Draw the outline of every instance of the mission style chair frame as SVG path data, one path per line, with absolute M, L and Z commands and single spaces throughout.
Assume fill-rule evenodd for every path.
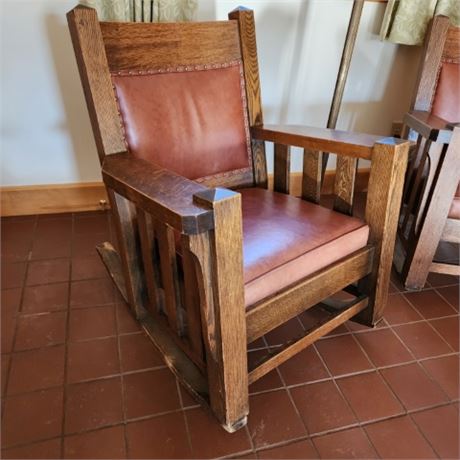
M 350 319 L 371 326 L 380 320 L 386 303 L 396 230 L 409 143 L 398 139 L 295 126 L 263 125 L 253 11 L 242 8 L 230 12 L 228 21 L 174 24 L 99 23 L 95 10 L 80 6 L 67 13 L 70 30 L 118 237 L 118 252 L 107 242 L 97 248 L 116 285 L 173 372 L 198 401 L 210 408 L 225 429 L 231 433 L 246 424 L 248 410 L 248 385 L 341 324 Z M 252 151 L 252 169 L 226 182 L 197 183 L 156 165 L 134 157 L 126 151 L 111 79 L 111 73 L 129 69 L 147 69 L 172 65 L 193 65 L 241 60 L 243 65 Z M 290 146 L 302 147 L 304 151 L 302 199 L 319 204 L 322 151 L 338 154 L 334 210 L 351 215 L 358 157 L 371 161 L 365 220 L 371 229 L 367 246 L 263 300 L 245 312 L 242 255 L 242 222 L 240 194 L 222 187 L 250 186 L 268 188 L 264 141 L 275 143 L 274 190 L 289 194 Z M 247 344 L 341 290 L 351 293 L 353 299 L 342 305 L 323 303 L 327 316 L 301 336 L 266 356 L 254 367 L 248 369 Z M 176 243 L 181 246 L 182 262 L 178 267 Z M 175 240 L 180 232 L 180 244 Z
M 440 241 L 460 244 L 460 219 L 451 217 L 450 211 L 454 198 L 460 201 L 460 134 L 459 120 L 446 120 L 435 115 L 442 110 L 438 107 L 432 112 L 435 105 L 441 71 L 443 63 L 460 65 L 460 27 L 451 26 L 448 16 L 435 16 L 426 37 L 412 103 L 412 110 L 404 117 L 403 137 L 408 138 L 410 129 L 416 136 L 416 144 L 412 147 L 406 177 L 401 216 L 398 228 L 398 235 L 395 256 L 395 265 L 402 278 L 406 288 L 417 290 L 422 289 L 426 282 L 429 272 L 453 275 L 460 275 L 460 265 L 452 263 L 440 263 L 433 260 Z M 460 85 L 455 89 L 460 93 Z

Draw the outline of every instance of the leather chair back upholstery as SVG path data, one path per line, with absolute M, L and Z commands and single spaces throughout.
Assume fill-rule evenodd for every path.
M 460 64 L 456 62 L 442 62 L 432 105 L 432 113 L 435 115 L 451 122 L 460 122 Z
M 134 72 L 130 71 L 121 71 L 111 74 L 116 96 L 127 149 L 135 156 L 158 164 L 190 179 L 205 181 L 210 178 L 218 179 L 238 174 L 252 167 L 249 131 L 243 73 L 241 60 L 221 64 L 185 66 Z

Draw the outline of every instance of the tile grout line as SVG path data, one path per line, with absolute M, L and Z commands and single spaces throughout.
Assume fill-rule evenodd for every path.
M 183 419 L 186 433 L 187 441 L 190 451 L 193 457 L 194 451 L 193 446 L 191 438 L 191 435 L 189 427 L 188 418 L 184 409 L 182 396 L 179 385 L 180 385 L 178 380 L 176 376 L 174 375 L 176 390 Z
M 326 382 L 333 380 L 341 380 L 347 378 L 368 374 L 380 370 L 392 369 L 406 366 L 412 364 L 423 364 L 423 362 L 441 358 L 459 356 L 458 352 L 433 356 L 417 360 L 407 361 L 386 366 L 375 367 L 347 374 L 342 374 L 332 377 L 323 378 L 306 382 L 287 385 L 287 384 L 273 388 L 252 392 L 249 396 L 254 396 L 274 392 L 283 389 L 293 389 Z M 66 386 L 70 386 L 103 381 L 121 377 L 158 371 L 168 369 L 167 366 L 157 366 L 159 367 L 145 368 L 113 374 L 104 375 L 102 376 L 63 384 Z M 26 394 L 30 394 L 44 391 L 45 390 L 59 388 L 64 385 L 54 385 L 7 395 L 2 399 L 16 398 Z M 183 410 L 187 410 L 200 407 L 199 403 L 193 405 L 183 407 Z M 432 376 L 427 374 L 430 379 L 436 383 Z M 52 347 L 58 347 L 64 344 L 59 344 Z M 433 406 L 426 406 L 427 408 Z
M 77 283 L 89 281 L 110 280 L 110 277 L 106 276 L 97 276 L 88 278 L 84 278 L 72 279 L 70 274 L 68 281 L 54 281 L 50 283 L 43 283 L 25 284 L 25 287 L 31 288 L 35 288 L 45 286 L 53 286 L 66 283 L 67 282 L 73 283 Z M 31 260 L 30 263 L 42 262 L 46 262 L 56 260 L 62 260 L 68 261 L 70 265 L 75 258 L 74 257 L 65 257 L 57 259 L 49 259 Z M 90 308 L 89 306 L 87 307 L 76 307 L 79 308 Z M 14 289 L 12 288 L 5 288 L 5 290 L 10 289 Z
M 120 371 L 120 375 L 121 403 L 121 409 L 123 421 L 122 420 L 123 434 L 123 440 L 125 455 L 128 459 L 130 450 L 129 448 L 129 444 L 127 428 L 128 427 L 126 407 L 125 382 L 123 375 L 122 362 L 121 351 L 120 336 L 121 335 L 117 334 L 117 346 L 118 364 Z M 113 313 L 115 318 L 115 329 L 118 333 L 118 312 L 116 308 L 115 308 Z
M 62 410 L 61 441 L 61 458 L 65 458 L 65 445 L 64 441 L 65 437 L 65 428 L 67 417 L 67 399 L 68 395 L 67 386 L 68 371 L 69 341 L 70 319 L 71 288 L 71 280 L 73 266 L 71 256 L 69 264 L 69 277 L 67 293 L 66 328 L 65 326 L 64 359 L 63 393 L 62 400 L 63 405 Z M 75 223 L 74 215 L 72 212 L 71 223 L 71 239 L 70 254 L 73 255 L 73 240 Z
M 120 378 L 123 376 L 127 376 L 157 371 L 163 370 L 169 368 L 166 366 L 160 366 L 162 367 L 145 368 L 138 370 L 128 371 L 121 373 L 109 374 L 98 377 L 95 377 L 87 379 L 79 380 L 72 382 L 66 382 L 62 385 L 54 385 L 21 392 L 8 395 L 8 398 L 13 398 L 21 396 L 27 394 L 31 394 L 39 392 L 50 389 L 55 389 L 64 386 L 70 387 L 71 386 L 104 381 L 112 379 Z M 50 348 L 56 348 L 64 345 L 65 344 L 60 344 L 53 347 L 47 347 Z
M 439 388 L 446 398 L 448 403 L 452 403 L 451 399 L 438 382 L 425 368 L 421 362 L 419 361 L 406 344 L 401 338 L 397 332 L 392 329 L 393 332 L 402 344 L 406 349 L 416 360 L 416 362 L 421 371 L 427 376 L 427 378 L 435 384 L 437 388 Z M 414 419 L 413 420 L 412 414 L 417 412 L 407 411 L 407 415 L 419 433 L 427 443 L 438 458 L 441 458 L 437 451 L 430 441 L 425 435 Z M 433 407 L 439 407 L 438 405 Z
M 429 407 L 425 407 L 411 411 L 406 414 L 395 414 L 387 417 L 383 417 L 363 422 L 358 421 L 355 423 L 331 429 L 313 433 L 308 436 L 302 436 L 264 446 L 258 449 L 257 452 L 264 451 L 276 447 L 280 447 L 292 444 L 300 441 L 309 439 L 313 441 L 316 438 L 345 431 L 356 428 L 361 428 L 367 438 L 377 454 L 380 457 L 372 442 L 369 438 L 365 427 L 393 419 L 401 418 L 405 416 L 414 414 L 441 407 L 447 407 L 452 405 L 452 402 L 443 402 Z
M 455 313 L 455 315 L 445 316 L 444 317 L 432 318 L 429 319 L 424 317 L 424 319 L 427 324 L 435 333 L 437 335 L 443 340 L 451 350 L 455 351 L 453 348 L 441 334 L 434 327 L 430 322 L 431 321 L 429 320 L 446 318 L 459 315 L 458 314 L 458 312 L 457 312 L 451 307 Z M 414 304 L 408 299 L 406 300 L 423 316 Z M 447 305 L 451 306 L 450 303 Z
M 367 432 L 363 427 L 361 422 L 356 412 L 348 399 L 338 384 L 329 367 L 320 352 L 316 347 L 314 343 L 313 345 L 323 365 L 331 377 L 334 385 L 336 389 L 340 395 L 347 405 L 351 412 L 355 418 L 357 425 L 361 430 L 365 436 L 371 446 L 379 458 L 380 456 L 376 448 L 370 438 Z M 369 361 L 370 364 L 373 365 L 373 361 Z
M 440 287 L 442 288 L 435 288 L 436 293 L 445 301 L 451 306 L 455 309 L 455 306 L 449 300 L 449 299 L 444 296 L 442 291 L 440 290 L 444 288 L 445 287 Z M 457 288 L 457 292 L 459 292 L 460 290 L 460 285 L 458 284 L 456 285 L 444 286 L 449 288 L 450 287 L 456 286 Z M 459 314 L 459 312 L 460 311 L 456 310 L 457 314 Z M 459 307 L 459 305 L 456 306 Z
M 400 363 L 395 366 L 390 367 L 395 367 L 404 366 L 410 364 L 417 364 L 418 366 L 431 381 L 436 384 L 436 385 L 446 397 L 449 403 L 452 401 L 448 394 L 444 390 L 434 378 L 429 374 L 420 361 L 396 332 L 390 325 L 390 329 L 408 352 L 414 359 L 414 361 L 404 363 Z M 381 377 L 387 387 L 405 410 L 405 414 L 409 416 L 413 412 L 407 408 L 396 393 L 392 388 L 385 377 L 380 370 L 388 368 L 389 367 L 379 367 L 375 366 L 375 370 Z M 365 354 L 368 359 L 371 360 L 364 348 L 361 345 L 358 340 L 354 337 L 355 340 Z M 430 359 L 435 359 L 440 356 L 433 357 L 425 358 L 425 360 Z M 429 443 L 433 450 L 435 448 Z M 436 407 L 436 405 L 432 406 L 427 407 Z
M 426 357 L 422 358 L 417 358 L 409 347 L 400 336 L 396 330 L 390 325 L 392 331 L 410 354 L 414 357 L 416 362 L 425 374 L 432 382 L 436 383 L 436 386 L 439 387 L 449 401 L 451 398 L 438 382 L 427 370 L 423 364 L 423 361 L 426 361 L 430 359 L 435 359 L 447 356 L 451 356 L 451 353 L 445 353 L 441 355 L 431 356 Z M 442 337 L 441 337 L 446 344 L 447 344 L 452 351 L 453 349 L 448 342 Z M 454 350 L 453 354 L 457 355 L 460 353 Z M 435 328 L 430 324 L 428 325 L 437 332 Z M 407 300 L 412 307 L 412 302 L 407 299 Z M 430 323 L 426 319 L 425 322 Z M 438 333 L 439 337 L 441 335 Z
M 11 344 L 11 352 L 10 356 L 9 363 L 7 370 L 6 380 L 4 394 L 4 400 L 2 397 L 2 405 L 1 403 L 2 411 L 1 418 L 3 422 L 7 397 L 10 384 L 10 378 L 12 366 L 12 355 L 15 348 L 17 336 L 17 332 L 19 327 L 19 322 L 18 320 L 20 311 L 21 311 L 25 293 L 25 280 L 27 279 L 29 262 L 32 254 L 33 245 L 35 234 L 37 227 L 38 217 L 36 216 L 34 220 L 32 234 L 31 239 L 29 245 L 29 250 L 28 255 L 26 261 L 26 266 L 25 271 L 23 277 L 23 282 L 20 288 L 21 292 L 20 295 L 19 304 L 17 310 L 14 315 L 15 320 L 14 325 L 14 329 L 13 336 Z
M 281 441 L 260 447 L 256 451 L 266 450 L 275 447 L 287 445 L 303 440 L 306 440 L 359 427 L 363 428 L 367 426 L 387 420 L 401 417 L 406 414 L 398 414 L 385 418 L 380 418 L 360 423 L 359 422 L 328 430 L 313 433 L 310 435 L 301 436 L 287 440 Z M 105 429 L 124 425 L 123 421 L 83 430 L 75 432 L 69 433 L 68 436 L 72 436 L 76 435 L 101 431 Z M 129 423 L 133 422 L 149 420 L 176 413 L 181 413 L 181 408 L 176 410 L 130 419 Z M 43 438 L 29 442 L 16 444 L 2 449 L 3 450 L 28 446 L 55 439 L 59 439 L 63 436 L 55 436 Z M 434 409 L 453 405 L 453 401 L 448 401 L 429 406 L 410 411 L 409 414 L 415 414 Z M 219 458 L 226 458 L 238 454 L 235 452 Z M 240 452 L 250 452 L 247 448 L 246 450 Z M 190 410 L 191 407 L 182 410 Z M 199 405 L 192 408 L 200 407 Z
M 334 431 L 339 431 L 345 429 L 342 427 L 337 430 Z M 154 418 L 155 416 L 156 415 L 149 417 L 147 417 L 148 418 Z M 164 414 L 162 414 L 155 414 L 159 416 L 162 415 Z M 425 410 L 428 408 L 423 408 L 423 410 Z M 95 431 L 93 430 L 87 430 L 90 431 Z M 147 418 L 145 417 L 143 417 L 143 419 Z M 366 424 L 366 425 L 370 423 L 371 422 L 367 423 Z M 443 405 L 447 405 L 448 403 L 447 404 L 443 404 Z M 416 412 L 418 412 L 417 410 Z
M 118 314 L 118 310 L 116 307 L 116 301 L 112 308 L 114 317 L 117 347 L 118 363 L 120 374 L 121 403 L 122 405 L 122 422 L 123 436 L 125 455 L 128 459 L 130 453 L 130 449 L 128 436 L 127 429 L 127 413 L 126 404 L 125 389 L 123 371 L 122 357 L 121 348 L 121 341 L 119 331 Z M 113 237 L 112 230 L 108 216 L 107 212 L 107 218 L 109 229 L 109 237 L 112 241 Z
M 305 429 L 307 436 L 303 437 L 304 440 L 309 439 L 312 446 L 318 457 L 320 457 L 318 449 L 315 444 L 311 440 L 311 434 L 306 423 L 300 413 L 299 409 L 296 404 L 290 390 L 291 386 L 287 385 L 282 372 L 280 370 L 278 365 L 276 369 L 283 385 L 287 392 L 292 405 L 294 406 L 296 413 Z M 298 314 L 295 318 L 304 332 L 307 330 L 305 326 L 299 317 Z M 319 354 L 315 347 L 313 342 L 311 345 L 318 356 Z M 331 377 L 329 370 L 326 366 L 326 370 L 330 376 Z M 264 335 L 263 340 L 267 345 L 267 342 Z M 284 445 L 289 445 L 289 443 Z M 258 456 L 257 451 L 256 454 Z
M 286 391 L 288 397 L 297 416 L 305 430 L 305 436 L 302 437 L 302 439 L 310 439 L 310 433 L 306 423 L 301 415 L 299 410 L 289 389 L 287 386 L 283 376 L 279 369 L 279 365 L 275 369 L 280 379 L 283 386 L 282 388 Z M 265 335 L 261 337 L 263 341 L 269 350 L 272 348 L 274 348 L 269 345 Z M 298 322 L 303 331 L 305 331 L 303 324 L 300 320 L 297 315 L 295 318 Z M 319 454 L 315 446 L 314 447 L 315 452 Z M 257 450 L 256 448 L 255 452 L 258 458 Z
M 394 417 L 404 416 L 408 416 L 412 419 L 409 411 L 388 383 L 380 371 L 381 367 L 376 366 L 374 362 L 356 337 L 354 332 L 350 332 L 354 341 L 358 346 L 366 357 L 374 369 L 366 373 L 376 372 L 380 377 L 387 388 L 393 396 L 399 403 L 404 412 L 401 414 L 395 414 Z M 390 324 L 389 329 L 395 334 L 404 347 L 415 360 L 419 364 L 417 359 L 409 348 L 393 330 Z M 350 408 L 356 417 L 360 426 L 363 428 L 364 426 L 357 416 L 350 403 L 349 405 Z M 343 394 L 336 382 L 336 376 L 333 377 L 334 382 L 347 403 L 349 403 L 347 398 Z M 367 430 L 363 429 L 366 436 L 377 453 L 378 453 L 367 432 Z M 429 444 L 430 448 L 437 454 L 430 442 Z M 407 299 L 406 299 L 412 307 L 416 307 Z M 383 418 L 383 421 L 393 417 L 391 417 Z M 324 363 L 328 371 L 330 371 L 325 362 Z M 408 363 L 399 363 L 400 366 Z M 350 374 L 352 376 L 358 374 Z M 448 402 L 450 402 L 450 398 L 448 398 Z M 323 358 L 319 352 L 320 357 Z M 391 367 L 397 367 L 396 365 Z M 344 376 L 340 377 L 344 379 Z
M 449 402 L 451 399 L 450 397 L 445 391 L 435 378 L 427 371 L 423 365 L 423 361 L 457 355 L 460 356 L 458 352 L 440 355 L 431 356 L 422 358 L 417 358 L 413 352 L 412 352 L 408 346 L 402 339 L 399 335 L 398 332 L 392 329 L 393 332 L 397 338 L 409 353 L 414 357 L 414 361 L 411 363 L 416 363 L 422 371 L 432 382 L 436 384 L 436 385 L 446 397 Z
M 400 405 L 403 410 L 403 414 L 393 414 L 395 415 L 383 419 L 382 421 L 388 420 L 394 418 L 408 416 L 408 410 L 404 404 L 393 389 L 389 384 L 380 370 L 375 364 L 366 351 L 357 338 L 353 334 L 353 339 L 358 346 L 365 355 L 366 357 L 374 366 L 375 371 L 379 376 L 383 382 L 386 387 Z M 361 427 L 367 438 L 373 447 L 378 456 L 381 457 L 377 449 L 367 431 L 365 427 L 368 425 L 365 425 Z M 415 356 L 408 350 L 411 356 L 415 358 Z M 389 326 L 390 332 L 393 329 Z M 403 346 L 407 349 L 404 343 Z
M 137 332 L 132 332 L 120 334 L 116 334 L 105 336 L 99 336 L 86 339 L 72 340 L 68 341 L 73 344 L 79 344 L 93 342 L 100 342 L 106 340 L 112 339 L 116 339 L 118 335 L 122 337 L 141 335 L 143 331 L 135 331 Z M 56 347 L 61 346 L 66 343 L 63 341 L 61 342 L 51 343 L 46 345 L 28 348 L 16 350 L 9 353 L 2 353 L 5 354 L 20 354 L 38 350 L 52 348 Z M 65 309 L 56 312 L 52 312 L 51 314 L 58 313 L 66 313 Z M 151 367 L 152 369 L 157 367 L 159 368 L 168 367 L 165 365 Z M 128 373 L 133 371 L 126 371 L 123 373 Z M 41 315 L 39 316 L 44 316 L 49 314 Z M 114 312 L 115 315 L 115 309 Z
M 158 370 L 166 368 L 166 366 L 157 366 L 157 367 L 138 369 L 130 371 L 124 371 L 116 374 L 112 374 L 99 377 L 82 380 L 74 383 L 83 383 L 104 380 L 111 378 L 118 377 L 124 374 L 129 375 Z M 383 366 L 374 366 L 375 369 L 384 369 L 397 367 L 421 361 L 425 361 L 443 357 L 456 356 L 458 352 L 451 352 L 445 354 L 426 357 L 419 359 L 415 358 L 414 360 Z M 323 382 L 332 379 L 332 377 L 321 379 L 308 382 L 303 382 L 299 384 L 286 385 L 282 386 L 288 388 L 293 388 L 306 385 Z M 343 378 L 363 374 L 375 371 L 372 369 L 368 369 L 348 374 L 342 374 L 333 378 Z M 16 396 L 22 394 L 30 393 L 43 390 L 49 388 L 55 388 L 59 386 L 52 386 L 54 387 L 41 388 L 34 390 L 16 394 L 11 396 Z M 253 394 L 260 394 L 270 392 L 282 387 L 264 390 L 252 393 Z M 141 332 L 127 333 L 126 335 L 140 335 Z M 12 354 L 20 354 L 31 350 L 25 350 L 23 351 L 19 351 Z M 55 344 L 47 347 L 57 347 L 63 344 Z M 406 349 L 407 347 L 395 332 L 395 334 L 404 345 Z M 408 351 L 412 356 L 412 353 L 409 349 Z
M 289 386 L 287 385 L 283 375 L 278 366 L 276 368 L 282 383 L 286 389 L 290 398 L 291 402 L 295 408 L 296 412 L 305 428 L 309 440 L 311 438 L 311 434 L 306 423 L 300 413 L 299 409 L 296 404 L 290 390 Z M 297 314 L 296 319 L 300 325 L 301 329 L 306 333 L 307 329 Z M 318 456 L 318 458 L 320 457 L 319 452 L 315 444 L 310 441 L 312 446 L 314 450 Z M 318 354 L 316 348 L 315 350 Z M 264 339 L 265 341 L 265 336 Z
M 417 431 L 427 443 L 435 455 L 440 459 L 442 458 L 441 455 L 439 455 L 437 451 L 434 447 L 431 442 L 425 434 L 418 425 L 414 419 L 413 420 L 412 414 L 409 413 L 408 416 L 412 423 L 415 427 Z

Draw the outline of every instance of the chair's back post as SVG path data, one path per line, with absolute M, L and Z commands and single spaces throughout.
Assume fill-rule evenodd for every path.
M 101 165 L 105 155 L 123 152 L 126 148 L 119 120 L 118 110 L 109 71 L 108 63 L 105 51 L 101 29 L 95 9 L 79 5 L 70 11 L 67 15 L 68 24 L 75 53 L 94 135 Z
M 126 151 L 126 147 L 119 119 L 117 106 L 105 51 L 101 29 L 95 9 L 82 6 L 77 6 L 67 14 L 68 23 L 91 122 L 100 161 L 102 165 L 105 156 Z M 120 248 L 121 267 L 107 267 L 111 273 L 123 271 L 125 282 L 125 290 L 128 302 L 138 318 L 143 314 L 143 300 L 145 289 L 142 280 L 142 265 L 138 239 L 135 208 L 128 200 L 108 189 L 108 196 L 115 219 L 115 226 Z
M 228 14 L 229 20 L 237 20 L 239 28 L 240 43 L 244 69 L 249 122 L 250 126 L 258 126 L 263 124 L 263 120 L 257 50 L 254 17 L 254 12 L 243 7 L 239 7 Z M 264 188 L 268 188 L 268 179 L 265 152 L 265 146 L 263 141 L 252 140 L 252 150 L 254 170 L 254 180 L 256 185 Z
M 431 23 L 430 28 L 426 36 L 413 96 L 411 106 L 412 110 L 430 111 L 434 94 L 445 43 L 450 23 L 449 17 L 443 16 L 435 16 Z
M 197 204 L 213 209 L 214 219 L 214 229 L 206 233 L 188 236 L 190 250 L 196 259 L 201 305 L 201 317 L 206 356 L 206 363 L 208 376 L 210 405 L 225 429 L 231 433 L 246 423 L 246 417 L 248 413 L 248 378 L 246 348 L 246 320 L 245 316 L 242 248 L 242 229 L 241 196 L 237 193 L 223 189 L 211 189 L 193 196 Z
M 366 206 L 365 219 L 370 228 L 369 243 L 375 246 L 373 266 L 372 272 L 366 278 L 360 287 L 369 295 L 369 307 L 362 312 L 356 320 L 371 326 L 380 320 L 387 301 L 397 226 L 401 202 L 404 179 L 410 142 L 389 138 L 376 143 L 373 148 Z

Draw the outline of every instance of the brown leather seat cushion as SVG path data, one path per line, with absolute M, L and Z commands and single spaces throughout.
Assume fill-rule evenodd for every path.
M 369 227 L 362 221 L 305 201 L 295 197 L 258 188 L 238 189 L 242 196 L 244 277 L 245 287 L 245 303 L 248 308 L 260 300 L 333 263 L 368 244 Z

